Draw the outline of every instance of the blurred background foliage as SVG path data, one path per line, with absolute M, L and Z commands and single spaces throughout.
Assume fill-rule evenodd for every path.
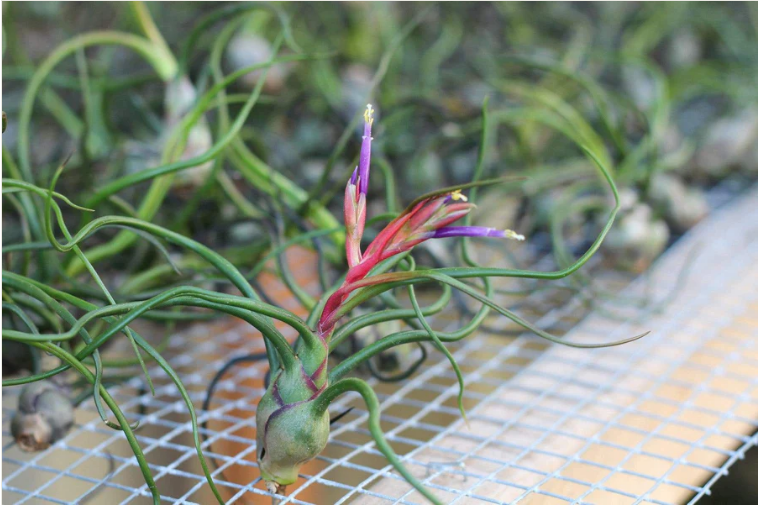
M 395 179 L 389 201 L 406 202 L 421 190 L 469 181 L 475 163 L 481 103 L 487 95 L 497 126 L 486 175 L 524 175 L 530 178 L 517 192 L 510 188 L 506 202 L 497 195 L 497 227 L 512 227 L 528 234 L 547 228 L 567 186 L 592 177 L 593 167 L 579 155 L 576 142 L 595 148 L 612 167 L 625 193 L 627 214 L 609 242 L 621 266 L 641 272 L 675 234 L 684 231 L 708 212 L 700 192 L 736 170 L 751 178 L 757 173 L 756 7 L 746 4 L 686 4 L 570 3 L 402 4 L 323 3 L 270 5 L 259 8 L 245 4 L 192 3 L 187 5 L 151 3 L 147 6 L 179 69 L 161 77 L 138 53 L 117 45 L 92 46 L 74 51 L 48 74 L 36 97 L 28 134 L 31 144 L 29 164 L 36 182 L 44 186 L 63 159 L 73 153 L 57 189 L 80 204 L 110 181 L 173 161 L 200 155 L 221 138 L 262 75 L 259 69 L 230 84 L 195 125 L 180 156 L 165 158 L 165 148 L 174 129 L 198 97 L 228 73 L 272 58 L 275 40 L 284 22 L 290 25 L 280 56 L 302 54 L 302 59 L 276 65 L 269 70 L 259 100 L 235 137 L 244 145 L 195 168 L 178 172 L 165 197 L 157 200 L 149 218 L 217 247 L 246 247 L 268 235 L 250 221 L 267 213 L 261 193 L 282 200 L 280 184 L 270 189 L 240 168 L 252 156 L 306 192 L 309 206 L 324 204 L 338 216 L 343 182 L 355 164 L 360 113 L 368 100 L 380 111 L 375 146 L 378 167 Z M 129 4 L 34 2 L 4 5 L 3 105 L 10 122 L 2 144 L 15 159 L 20 109 L 33 71 L 57 46 L 92 29 L 148 33 Z M 135 254 L 131 246 L 106 255 L 109 267 L 135 272 L 152 263 L 155 251 L 146 246 Z M 98 207 L 120 212 L 141 207 L 150 181 L 122 188 Z M 385 195 L 385 177 L 378 177 L 371 190 Z M 283 201 L 307 218 L 304 201 L 289 202 Z M 261 251 L 246 249 L 241 255 L 252 261 Z M 591 211 L 579 213 L 574 226 L 582 225 Z
M 578 5 L 568 3 L 451 5 L 334 3 L 286 4 L 257 8 L 244 4 L 193 3 L 147 5 L 161 34 L 179 64 L 177 71 L 162 79 L 137 53 L 119 45 L 92 46 L 74 51 L 48 74 L 36 98 L 27 136 L 31 139 L 30 164 L 36 182 L 45 184 L 64 157 L 74 153 L 57 188 L 80 204 L 109 181 L 160 165 L 168 137 L 195 100 L 223 75 L 269 59 L 283 20 L 289 20 L 289 35 L 279 55 L 301 54 L 304 59 L 275 65 L 268 73 L 261 97 L 237 134 L 250 154 L 306 191 L 309 198 L 339 214 L 341 186 L 356 160 L 359 117 L 367 101 L 375 102 L 379 117 L 375 148 L 378 165 L 397 180 L 390 198 L 405 202 L 421 190 L 469 181 L 475 163 L 481 102 L 488 95 L 497 127 L 486 175 L 528 175 L 529 181 L 498 210 L 503 219 L 495 225 L 514 227 L 528 233 L 546 227 L 561 188 L 586 177 L 594 169 L 578 154 L 577 141 L 597 149 L 616 170 L 619 184 L 626 189 L 628 227 L 620 221 L 615 239 L 608 241 L 622 265 L 640 271 L 665 247 L 670 235 L 686 229 L 708 212 L 699 191 L 736 169 L 751 177 L 758 171 L 756 89 L 755 7 L 747 4 L 699 5 L 605 3 Z M 34 70 L 55 48 L 75 36 L 93 30 L 116 30 L 138 34 L 146 30 L 128 4 L 36 2 L 4 5 L 3 107 L 10 119 L 3 146 L 15 157 L 19 110 Z M 216 164 L 225 177 L 210 177 L 213 161 L 179 172 L 152 219 L 219 247 L 247 246 L 261 237 L 249 220 L 264 213 L 258 181 L 240 173 L 243 154 L 230 154 Z M 181 160 L 204 153 L 226 131 L 262 74 L 260 69 L 232 83 L 192 131 Z M 125 247 L 109 257 L 111 267 L 139 271 L 152 261 L 149 252 L 137 254 Z M 122 207 L 140 208 L 148 181 L 115 192 Z M 644 226 L 647 245 L 633 244 L 637 227 Z M 372 190 L 384 195 L 384 177 L 379 177 Z M 167 86 L 163 79 L 183 83 Z

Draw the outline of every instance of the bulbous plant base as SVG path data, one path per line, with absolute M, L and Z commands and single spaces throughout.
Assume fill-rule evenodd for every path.
M 267 486 L 273 492 L 283 492 L 284 487 L 296 481 L 302 465 L 313 459 L 325 449 L 329 435 L 329 413 L 316 401 L 317 395 L 308 400 L 282 405 L 276 386 L 272 385 L 261 400 L 258 407 L 256 416 L 257 430 L 257 454 L 261 475 Z
M 39 413 L 23 414 L 17 415 L 12 418 L 11 431 L 15 438 L 17 444 L 20 449 L 26 452 L 33 452 L 45 450 L 51 445 L 51 441 L 53 437 L 51 428 L 48 421 Z
M 24 386 L 19 397 L 18 410 L 14 414 L 11 421 L 11 432 L 21 450 L 31 452 L 43 450 L 64 437 L 74 423 L 74 406 L 64 391 L 49 380 L 30 383 Z

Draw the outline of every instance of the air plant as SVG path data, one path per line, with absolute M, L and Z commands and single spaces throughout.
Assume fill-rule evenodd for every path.
M 19 447 L 26 451 L 36 451 L 45 449 L 65 436 L 73 424 L 74 420 L 74 406 L 71 400 L 61 388 L 49 381 L 41 381 L 26 384 L 19 395 L 18 408 L 11 421 L 11 432 Z
M 166 138 L 161 140 L 165 142 L 170 141 L 170 136 L 174 134 L 173 130 L 181 124 L 181 120 L 192 107 L 197 98 L 197 90 L 186 76 L 180 76 L 167 84 L 164 102 L 165 108 Z M 186 140 L 184 144 L 184 150 L 179 158 L 182 162 L 202 155 L 212 147 L 213 141 L 210 128 L 205 118 L 201 117 L 186 135 Z M 201 186 L 206 179 L 213 166 L 213 162 L 209 161 L 177 173 L 176 179 L 179 184 L 184 184 L 196 187 Z
M 707 215 L 710 209 L 703 193 L 698 188 L 687 186 L 677 175 L 666 173 L 658 173 L 652 177 L 649 195 L 650 201 L 656 208 L 661 210 L 666 221 L 673 230 L 680 233 L 690 229 Z
M 132 217 L 106 216 L 93 219 L 74 235 L 68 231 L 58 200 L 84 211 L 54 189 L 63 167 L 57 171 L 48 190 L 18 179 L 3 179 L 4 193 L 21 193 L 44 200 L 44 232 L 51 247 L 61 252 L 74 251 L 108 302 L 102 306 L 29 277 L 4 270 L 3 291 L 11 301 L 15 295 L 35 299 L 40 310 L 53 311 L 70 327 L 65 331 L 53 325 L 53 333 L 41 333 L 30 320 L 29 331 L 3 328 L 3 339 L 26 343 L 59 358 L 61 366 L 28 376 L 3 380 L 6 387 L 42 381 L 73 367 L 91 386 L 95 405 L 106 425 L 124 432 L 156 504 L 161 500 L 147 461 L 125 416 L 104 385 L 104 370 L 98 349 L 116 334 L 123 333 L 132 343 L 149 385 L 153 385 L 141 357 L 142 351 L 169 375 L 184 399 L 189 412 L 197 455 L 209 485 L 219 502 L 224 503 L 206 463 L 193 402 L 178 375 L 155 347 L 128 325 L 153 311 L 173 307 L 199 307 L 234 316 L 247 322 L 262 333 L 273 378 L 257 408 L 257 455 L 262 476 L 273 493 L 296 481 L 301 465 L 316 457 L 326 445 L 330 432 L 329 405 L 345 392 L 358 392 L 367 404 L 370 430 L 380 451 L 399 472 L 430 501 L 440 502 L 403 466 L 381 433 L 379 399 L 366 382 L 347 374 L 384 351 L 407 344 L 429 342 L 449 359 L 460 380 L 459 406 L 462 410 L 463 378 L 455 361 L 443 343 L 459 340 L 475 332 L 492 309 L 543 338 L 566 345 L 591 348 L 623 344 L 641 336 L 608 343 L 576 343 L 565 341 L 537 328 L 489 298 L 493 292 L 487 279 L 498 276 L 540 279 L 561 279 L 580 269 L 597 250 L 611 226 L 618 210 L 618 195 L 610 174 L 589 148 L 584 152 L 596 162 L 617 203 L 596 241 L 577 261 L 560 271 L 544 272 L 477 267 L 464 248 L 468 237 L 524 239 L 516 232 L 469 225 L 468 214 L 475 208 L 462 191 L 475 195 L 477 187 L 503 181 L 480 179 L 487 128 L 486 106 L 479 160 L 473 182 L 453 188 L 444 188 L 419 197 L 385 226 L 365 249 L 361 245 L 364 229 L 372 223 L 366 217 L 373 109 L 367 108 L 360 161 L 345 187 L 346 254 L 349 268 L 343 279 L 321 298 L 305 320 L 288 311 L 262 301 L 250 283 L 233 264 L 208 247 L 158 225 Z M 142 235 L 168 241 L 197 255 L 237 287 L 242 296 L 220 293 L 187 285 L 168 288 L 146 299 L 120 302 L 113 297 L 78 245 L 89 237 L 107 227 L 127 228 Z M 437 304 L 422 308 L 415 297 L 414 284 L 433 282 L 444 285 L 443 305 L 447 303 L 450 287 L 478 301 L 482 306 L 465 325 L 452 332 L 435 331 L 425 317 L 442 308 Z M 423 242 L 451 237 L 461 237 L 467 267 L 416 269 L 410 251 Z M 329 354 L 354 331 L 401 319 L 414 328 L 385 335 L 328 369 Z M 360 304 L 399 288 L 406 288 L 413 309 L 393 308 L 354 317 L 340 324 Z M 293 346 L 274 325 L 274 319 L 293 327 L 299 335 Z M 484 291 L 471 286 L 465 279 L 482 279 Z M 67 241 L 56 239 L 52 222 L 56 222 Z M 82 342 L 74 347 L 59 345 L 78 337 Z M 77 320 L 66 306 L 84 311 Z M 109 421 L 105 406 L 115 415 L 117 422 Z M 92 334 L 87 327 L 101 321 Z
M 344 203 L 348 270 L 341 285 L 320 303 L 308 320 L 316 320 L 315 331 L 302 332 L 293 352 L 284 356 L 258 406 L 256 417 L 257 429 L 257 454 L 262 476 L 271 492 L 279 492 L 297 480 L 300 467 L 318 455 L 325 448 L 329 435 L 329 405 L 338 397 L 348 391 L 359 392 L 369 409 L 369 428 L 380 450 L 400 473 L 429 500 L 440 503 L 417 479 L 404 468 L 384 438 L 379 423 L 379 404 L 374 392 L 366 382 L 356 378 L 344 378 L 350 370 L 388 348 L 422 340 L 430 341 L 449 358 L 463 387 L 462 378 L 453 357 L 444 347 L 443 340 L 457 340 L 471 333 L 477 326 L 476 322 L 454 335 L 442 335 L 431 328 L 417 302 L 412 285 L 419 282 L 436 281 L 456 288 L 546 338 L 561 341 L 531 326 L 457 278 L 503 275 L 542 277 L 540 273 L 474 269 L 443 269 L 387 272 L 388 267 L 399 264 L 415 246 L 428 240 L 455 237 L 485 237 L 524 240 L 523 236 L 513 231 L 474 226 L 453 226 L 475 207 L 462 192 L 462 187 L 439 190 L 418 198 L 384 228 L 364 250 L 361 245 L 366 219 L 366 202 L 368 191 L 373 111 L 369 104 L 364 115 L 364 130 L 359 163 L 346 185 Z M 361 302 L 395 287 L 408 285 L 410 298 L 422 329 L 386 335 L 328 371 L 328 353 L 347 333 L 335 330 L 339 321 Z M 379 313 L 358 317 L 370 324 L 397 317 Z M 632 339 L 626 340 L 604 345 L 617 345 Z M 477 187 L 474 183 L 463 187 Z
M 226 57 L 229 65 L 233 70 L 237 70 L 258 64 L 262 64 L 272 59 L 272 48 L 270 43 L 260 35 L 262 26 L 268 21 L 271 13 L 265 12 L 245 23 L 229 42 L 226 51 Z M 278 65 L 270 68 L 266 76 L 263 76 L 262 70 L 255 70 L 244 75 L 241 79 L 241 83 L 248 89 L 253 89 L 259 79 L 266 78 L 264 89 L 269 92 L 281 91 L 291 69 L 284 65 Z
M 627 270 L 639 273 L 644 272 L 650 265 L 665 249 L 670 236 L 669 229 L 664 221 L 655 216 L 651 207 L 643 202 L 640 202 L 637 193 L 627 188 L 621 192 L 622 206 L 617 224 L 609 235 L 606 243 L 607 249 L 611 252 L 613 260 L 617 265 Z
M 571 43 L 548 36 L 538 45 L 532 41 L 505 51 L 505 55 L 497 59 L 485 52 L 477 53 L 472 61 L 486 81 L 525 105 L 514 120 L 505 120 L 515 131 L 520 143 L 517 158 L 530 178 L 527 204 L 533 209 L 534 227 L 519 223 L 524 232 L 532 236 L 548 226 L 557 233 L 580 244 L 588 227 L 562 220 L 567 208 L 556 205 L 558 193 L 566 194 L 567 185 L 577 189 L 595 168 L 584 160 L 550 159 L 566 145 L 564 137 L 555 135 L 554 129 L 591 147 L 610 168 L 621 191 L 633 195 L 608 238 L 609 253 L 603 260 L 622 269 L 643 270 L 667 247 L 669 235 L 686 231 L 706 215 L 709 210 L 703 193 L 703 181 L 715 181 L 739 170 L 745 177 L 757 163 L 755 97 L 743 84 L 738 74 L 754 67 L 755 59 L 748 55 L 755 33 L 729 16 L 717 16 L 711 8 L 697 11 L 672 6 L 627 10 L 610 8 L 599 15 L 620 26 L 628 15 L 636 20 L 623 30 L 611 29 L 602 20 L 595 35 L 618 39 L 618 51 L 590 47 L 591 36 L 582 36 L 581 22 Z M 572 195 L 572 201 L 586 199 L 589 204 L 574 212 L 578 223 L 585 223 L 597 211 L 591 202 L 598 187 L 590 182 L 582 192 Z M 741 43 L 730 44 L 707 34 L 724 30 L 741 33 L 747 28 Z M 728 72 L 723 65 L 733 57 L 740 72 Z M 525 151 L 535 168 L 520 161 Z M 719 118 L 727 110 L 737 110 L 740 114 Z M 610 76 L 624 92 L 607 83 Z M 566 225 L 562 230 L 555 222 L 561 221 Z M 540 104 L 538 111 L 531 110 L 533 104 Z
M 116 365 L 100 356 L 105 344 L 122 334 L 136 351 L 128 366 L 143 366 L 147 386 L 152 384 L 144 361 L 151 361 L 171 378 L 187 404 L 199 461 L 217 500 L 223 501 L 206 464 L 193 403 L 180 378 L 161 354 L 163 342 L 154 345 L 129 326 L 137 317 L 173 321 L 232 315 L 261 331 L 272 376 L 258 410 L 257 455 L 263 477 L 275 493 L 296 480 L 300 467 L 321 452 L 330 434 L 329 408 L 339 395 L 357 391 L 367 403 L 370 433 L 394 467 L 433 502 L 435 498 L 403 468 L 382 435 L 378 401 L 369 384 L 349 375 L 363 365 L 374 366 L 391 351 L 401 358 L 400 372 L 382 376 L 395 381 L 410 376 L 433 349 L 446 354 L 463 387 L 463 376 L 444 345 L 485 329 L 483 322 L 492 310 L 550 341 L 583 347 L 621 344 L 576 345 L 541 331 L 493 301 L 492 276 L 556 280 L 577 272 L 602 244 L 610 259 L 641 270 L 664 249 L 670 232 L 690 228 L 708 210 L 691 179 L 712 181 L 758 167 L 756 113 L 751 74 L 722 65 L 710 31 L 739 33 L 740 26 L 692 9 L 684 28 L 667 9 L 624 10 L 602 18 L 595 35 L 580 8 L 571 40 L 541 29 L 517 5 L 496 5 L 502 16 L 519 26 L 491 54 L 511 53 L 516 46 L 526 49 L 521 58 L 507 58 L 523 71 L 494 73 L 504 65 L 468 40 L 466 11 L 441 9 L 440 33 L 415 29 L 426 15 L 420 11 L 401 27 L 405 11 L 378 19 L 373 32 L 342 22 L 338 7 L 296 26 L 304 53 L 295 42 L 286 11 L 269 4 L 234 4 L 200 17 L 176 60 L 151 18 L 146 5 L 133 3 L 142 35 L 112 31 L 86 33 L 67 40 L 34 69 L 18 111 L 9 110 L 12 129 L 19 132 L 16 168 L 11 139 L 3 149 L 4 200 L 20 214 L 19 231 L 2 250 L 10 257 L 3 273 L 4 307 L 19 317 L 4 322 L 3 341 L 22 351 L 14 361 L 32 374 L 7 378 L 3 386 L 30 384 L 21 399 L 36 391 L 44 408 L 54 393 L 44 381 L 69 369 L 81 375 L 105 425 L 123 431 L 156 504 L 161 497 L 128 418 L 109 394 L 109 370 Z M 90 77 L 85 48 L 103 45 L 127 47 L 143 57 L 166 87 L 166 117 L 155 132 L 163 149 L 161 159 L 132 173 L 93 178 L 94 187 L 77 188 L 87 207 L 103 212 L 102 204 L 112 205 L 125 215 L 84 220 L 78 233 L 69 233 L 59 203 L 81 210 L 53 189 L 36 186 L 46 167 L 37 167 L 39 136 L 38 109 L 48 109 L 73 140 L 97 134 L 93 126 L 110 126 L 104 106 L 118 87 L 135 94 L 132 82 L 147 82 L 138 74 L 122 79 L 96 65 Z M 363 236 L 380 218 L 367 217 L 370 158 L 373 111 L 367 109 L 359 163 L 345 186 L 344 229 L 327 207 L 343 186 L 331 187 L 368 95 L 393 106 L 385 126 L 430 112 L 418 126 L 436 125 L 422 150 L 400 130 L 396 147 L 384 137 L 386 158 L 401 161 L 408 152 L 453 180 L 474 182 L 425 194 L 398 215 L 393 183 L 385 182 L 392 221 L 364 246 Z M 549 229 L 559 271 L 541 272 L 479 267 L 470 259 L 469 238 L 523 240 L 517 232 L 470 226 L 479 187 L 502 180 L 481 181 L 486 132 L 498 122 L 508 128 L 509 140 L 500 144 L 500 157 L 529 177 L 525 201 L 493 192 L 497 221 L 478 224 L 513 227 L 533 238 Z M 315 236 L 325 239 L 332 267 L 349 267 L 335 286 L 322 274 L 323 297 L 301 304 L 311 312 L 306 320 L 261 299 L 253 278 L 291 243 L 316 243 Z M 344 133 L 307 154 L 326 158 L 319 148 L 329 145 L 327 164 L 311 189 L 299 188 L 305 157 L 276 170 L 256 133 L 328 106 L 344 119 Z M 214 242 L 215 250 L 184 236 L 200 204 L 211 195 L 232 209 L 236 222 L 255 228 L 261 201 L 271 199 L 296 216 L 301 235 L 284 225 L 277 230 L 278 245 L 262 239 L 239 250 Z M 463 326 L 449 333 L 434 330 L 427 318 L 447 307 L 454 289 L 482 305 L 462 312 Z M 429 269 L 416 268 L 417 247 L 444 246 L 456 237 L 463 266 Z M 269 41 L 261 32 L 250 33 L 249 13 L 260 8 L 272 11 L 281 26 L 281 35 Z M 474 108 L 495 88 L 509 96 L 509 106 L 476 126 Z M 688 105 L 705 91 L 707 103 L 727 98 L 738 114 L 719 118 Z M 135 263 L 126 272 L 115 266 L 144 237 L 162 252 Z M 726 38 L 719 46 L 733 46 L 735 68 L 745 68 L 753 33 Z M 85 122 L 57 94 L 60 83 L 82 90 Z M 444 291 L 435 303 L 421 307 L 413 290 L 421 283 L 440 284 Z M 182 181 L 194 181 L 191 200 L 178 211 L 167 192 Z M 482 82 L 444 69 L 460 61 L 475 62 L 481 57 Z M 594 230 L 601 229 L 592 246 L 577 259 L 567 241 Z M 481 130 L 480 158 L 471 178 L 469 157 L 451 148 L 462 144 L 473 157 L 470 134 Z M 64 430 L 44 430 L 28 448 L 58 439 L 68 425 L 68 413 L 53 422 Z M 546 215 L 533 227 L 504 220 L 504 197 L 515 215 Z M 614 93 L 612 81 L 622 68 L 632 80 L 630 93 Z M 43 419 L 22 402 L 16 427 Z M 79 83 L 66 78 L 63 59 L 77 56 Z M 242 295 L 225 294 L 188 285 L 216 286 L 223 281 L 234 285 Z M 288 73 L 298 86 L 279 97 L 261 95 L 278 89 Z M 592 296 L 602 290 L 577 274 L 571 280 Z M 409 172 L 403 180 L 424 187 L 436 178 Z M 300 335 L 293 345 L 273 323 L 285 322 Z M 565 20 L 564 8 L 540 14 L 539 22 Z M 353 335 L 371 335 L 345 355 L 342 345 Z M 607 181 L 617 202 L 606 221 L 608 199 L 603 193 Z M 233 94 L 233 87 L 252 77 L 250 93 Z M 666 140 L 679 132 L 684 139 L 669 153 Z M 106 228 L 119 234 L 83 244 Z M 619 55 L 592 48 L 597 39 L 602 47 L 622 47 Z M 15 61 L 17 72 L 31 68 L 32 59 Z M 404 68 L 420 68 L 421 79 L 404 75 Z M 393 298 L 406 289 L 411 308 Z M 376 160 L 389 178 L 394 177 L 387 160 Z M 259 101 L 278 107 L 254 114 Z M 101 263 L 109 269 L 102 280 L 93 265 Z M 97 151 L 103 155 L 119 144 L 104 143 Z M 37 356 L 61 362 L 51 370 Z M 576 156 L 575 144 L 585 147 L 586 160 Z M 365 12 L 357 12 L 359 27 L 367 24 Z M 266 196 L 248 200 L 252 187 Z M 687 141 L 697 130 L 704 142 Z M 208 62 L 193 59 L 207 49 Z M 599 184 L 593 180 L 596 166 L 602 174 Z M 23 46 L 10 36 L 10 49 Z M 508 156 L 514 138 L 518 153 Z M 82 282 L 88 274 L 96 288 Z M 162 242 L 175 246 L 169 255 Z
M 749 171 L 755 171 L 757 166 L 755 146 L 758 138 L 758 106 L 744 108 L 737 114 L 719 119 L 711 124 L 695 156 L 695 169 L 696 173 L 709 177 L 719 178 L 724 176 L 729 170 L 741 165 L 747 167 Z
M 300 466 L 320 453 L 326 445 L 329 432 L 328 406 L 340 389 L 339 382 L 329 389 L 327 363 L 330 343 L 337 323 L 345 314 L 346 303 L 352 293 L 359 289 L 401 281 L 408 275 L 401 272 L 370 276 L 371 272 L 383 262 L 410 251 L 414 246 L 430 239 L 460 236 L 506 237 L 521 240 L 525 238 L 512 231 L 469 226 L 457 227 L 451 225 L 469 213 L 473 206 L 459 190 L 437 192 L 419 199 L 384 228 L 363 252 L 361 245 L 366 219 L 366 200 L 368 191 L 373 111 L 369 104 L 364 115 L 364 132 L 359 162 L 345 188 L 344 213 L 346 232 L 346 252 L 349 268 L 343 284 L 327 298 L 316 326 L 316 338 L 303 339 L 296 350 L 296 360 L 275 375 L 257 410 L 258 456 L 263 477 L 274 491 L 296 480 Z M 364 382 L 357 389 L 366 387 Z

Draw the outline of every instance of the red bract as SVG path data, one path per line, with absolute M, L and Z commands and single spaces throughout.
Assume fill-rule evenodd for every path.
M 382 261 L 411 249 L 420 243 L 432 238 L 442 238 L 452 236 L 482 236 L 511 238 L 523 240 L 522 236 L 508 230 L 502 231 L 474 226 L 454 227 L 449 226 L 469 213 L 474 205 L 467 202 L 467 197 L 457 190 L 432 196 L 420 201 L 390 222 L 376 237 L 363 253 L 360 246 L 366 218 L 366 203 L 370 164 L 371 132 L 373 121 L 373 109 L 369 104 L 364 115 L 365 124 L 359 164 L 347 184 L 345 192 L 344 213 L 347 232 L 346 251 L 349 269 L 344 283 L 327 301 L 318 324 L 319 335 L 325 339 L 331 334 L 337 319 L 336 314 L 339 308 L 353 290 L 371 283 L 362 282 L 370 271 Z

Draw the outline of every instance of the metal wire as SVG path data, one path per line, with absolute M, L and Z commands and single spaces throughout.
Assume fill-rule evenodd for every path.
M 577 296 L 539 318 L 539 324 L 574 341 L 604 341 L 650 330 L 654 333 L 628 346 L 589 351 L 544 344 L 527 334 L 513 338 L 481 333 L 449 348 L 465 372 L 468 425 L 461 419 L 456 406 L 457 383 L 446 359 L 432 358 L 409 380 L 399 384 L 382 384 L 372 380 L 383 405 L 383 425 L 388 439 L 408 467 L 447 503 L 695 503 L 758 439 L 758 319 L 758 189 L 753 189 L 684 236 L 657 262 L 648 279 L 637 279 L 618 293 L 650 300 L 644 309 L 614 308 L 628 317 L 616 322 L 595 312 L 580 320 L 587 311 Z M 8 423 L 16 402 L 5 395 L 3 405 L 3 503 L 143 503 L 150 496 L 122 434 L 106 428 L 87 402 L 77 411 L 77 425 L 64 439 L 46 451 L 30 455 L 19 451 L 11 442 Z M 355 410 L 333 425 L 331 439 L 324 453 L 303 469 L 302 478 L 279 503 L 422 503 L 422 498 L 389 467 L 374 445 L 366 426 L 367 413 L 357 397 L 347 396 L 334 406 L 334 413 L 353 406 Z M 210 504 L 214 501 L 197 463 L 186 409 L 175 388 L 155 366 L 156 397 L 139 394 L 140 378 L 110 391 L 131 421 L 139 420 L 142 426 L 137 434 L 165 502 Z M 260 481 L 255 461 L 254 417 L 265 367 L 253 365 L 236 367 L 218 386 L 219 394 L 208 411 L 198 411 L 199 422 L 209 421 L 204 452 L 219 462 L 213 478 L 230 503 L 245 503 L 269 495 Z M 194 327 L 171 338 L 169 360 L 182 377 L 197 407 L 201 405 L 208 380 L 230 357 L 260 351 L 259 338 L 239 324 L 222 327 Z M 694 247 L 699 251 L 683 288 L 668 306 L 658 305 L 676 282 L 684 260 Z M 435 319 L 437 327 L 455 327 L 457 318 L 449 314 Z M 495 317 L 487 323 L 494 328 L 508 326 Z M 729 191 L 710 195 L 718 203 Z M 109 457 L 116 463 L 112 474 L 108 473 Z M 551 267 L 546 258 L 537 267 Z M 538 297 L 531 310 L 540 310 Z

